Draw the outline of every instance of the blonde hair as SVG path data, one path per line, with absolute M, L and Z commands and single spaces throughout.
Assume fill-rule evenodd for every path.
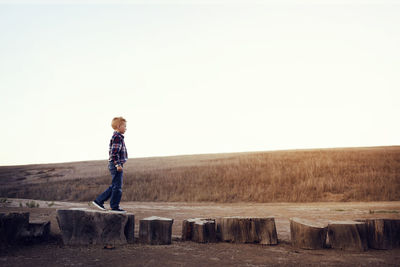
M 126 119 L 125 119 L 122 117 L 114 117 L 112 121 L 111 125 L 114 130 L 117 130 L 119 126 L 123 123 L 126 123 Z

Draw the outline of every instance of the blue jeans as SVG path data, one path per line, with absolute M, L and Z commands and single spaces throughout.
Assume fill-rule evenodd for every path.
M 110 199 L 110 205 L 111 209 L 115 209 L 119 208 L 119 204 L 122 196 L 122 187 L 123 175 L 123 171 L 118 172 L 113 162 L 109 162 L 109 163 L 108 167 L 112 177 L 112 182 L 111 186 L 107 188 L 104 192 L 97 197 L 96 200 L 98 203 L 102 204 L 109 199 Z

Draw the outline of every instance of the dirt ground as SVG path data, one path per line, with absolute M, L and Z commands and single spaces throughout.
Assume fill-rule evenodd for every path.
M 365 252 L 351 252 L 331 249 L 315 250 L 304 250 L 291 247 L 290 240 L 289 218 L 296 217 L 321 222 L 370 218 L 395 218 L 400 219 L 400 201 L 395 202 L 362 202 L 296 203 L 236 203 L 232 204 L 204 203 L 122 202 L 121 206 L 129 212 L 135 214 L 135 233 L 137 238 L 139 219 L 151 216 L 174 218 L 172 244 L 167 246 L 150 246 L 137 243 L 119 246 L 109 250 L 97 245 L 89 246 L 64 246 L 60 240 L 55 238 L 50 243 L 8 248 L 0 252 L 0 266 L 108 266 L 112 265 L 117 266 L 277 266 L 291 266 L 295 265 L 306 266 L 326 265 L 331 266 L 400 266 L 400 248 L 389 250 L 369 250 Z M 180 241 L 182 223 L 184 219 L 200 217 L 209 218 L 223 217 L 224 216 L 243 216 L 256 217 L 273 216 L 276 222 L 279 244 L 275 246 L 266 246 L 255 244 L 236 244 L 228 243 L 200 244 Z M 31 212 L 30 220 L 51 220 L 51 233 L 57 237 L 59 230 L 56 218 L 56 209 L 76 207 L 90 207 L 89 203 L 53 202 L 37 201 L 39 208 L 29 208 L 24 204 L 30 200 L 20 199 L 8 199 L 0 203 L 0 212 Z

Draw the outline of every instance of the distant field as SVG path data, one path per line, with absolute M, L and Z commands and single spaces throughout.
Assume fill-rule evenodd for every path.
M 304 202 L 327 201 L 387 201 L 400 200 L 400 146 L 386 147 L 329 149 L 300 150 L 218 154 L 130 159 L 125 166 L 123 194 L 123 201 L 179 201 L 236 202 Z M 107 161 L 88 161 L 67 163 L 0 167 L 0 197 L 26 198 L 48 200 L 88 201 L 93 199 L 100 193 L 107 188 L 111 180 L 107 168 Z

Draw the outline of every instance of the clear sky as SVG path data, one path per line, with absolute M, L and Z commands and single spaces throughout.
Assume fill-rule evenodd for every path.
M 127 120 L 126 143 L 130 157 L 310 148 L 400 145 L 400 1 L 278 1 L 101 1 L 59 1 L 52 5 L 47 1 L 18 1 L 0 1 L 0 107 L 2 122 L 0 134 L 0 165 L 6 165 L 108 159 L 108 141 L 113 131 L 110 125 L 113 116 L 124 116 Z

